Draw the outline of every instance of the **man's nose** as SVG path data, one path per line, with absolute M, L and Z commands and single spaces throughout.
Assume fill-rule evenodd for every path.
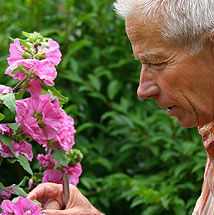
M 160 89 L 158 85 L 156 83 L 155 76 L 156 75 L 152 73 L 154 72 L 148 71 L 150 70 L 143 65 L 141 71 L 139 84 L 137 92 L 138 97 L 145 99 L 152 98 L 156 96 L 160 93 Z

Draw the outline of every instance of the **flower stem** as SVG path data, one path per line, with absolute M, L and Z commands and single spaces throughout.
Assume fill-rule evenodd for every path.
M 29 77 L 26 77 L 16 85 L 12 90 L 14 91 L 20 87 L 28 78 Z

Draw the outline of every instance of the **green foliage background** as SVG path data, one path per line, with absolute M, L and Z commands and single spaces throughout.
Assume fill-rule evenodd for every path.
M 124 21 L 116 17 L 112 7 L 113 0 L 0 0 L 0 79 L 1 84 L 13 86 L 16 82 L 3 74 L 8 65 L 6 60 L 9 55 L 9 37 L 21 37 L 21 31 L 31 32 L 38 31 L 44 36 L 51 37 L 60 44 L 63 56 L 62 61 L 58 67 L 58 77 L 56 81 L 57 88 L 70 99 L 65 109 L 75 120 L 75 126 L 77 130 L 76 139 L 76 145 L 85 155 L 83 162 L 83 172 L 78 187 L 96 207 L 107 214 L 144 215 L 184 215 L 191 214 L 195 203 L 200 193 L 203 177 L 206 155 L 196 128 L 192 129 L 186 129 L 180 126 L 175 118 L 169 118 L 164 111 L 158 109 L 153 101 L 144 101 L 137 98 L 136 92 L 140 71 L 140 66 L 134 59 L 129 42 L 125 34 Z M 8 185 L 20 180 L 27 173 L 17 166 L 13 168 L 4 163 L 1 169 L 0 180 Z M 38 149 L 34 145 L 34 153 Z

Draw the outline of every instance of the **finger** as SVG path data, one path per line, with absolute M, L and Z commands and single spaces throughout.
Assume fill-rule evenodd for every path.
M 94 211 L 84 211 L 84 209 L 76 208 L 76 209 L 60 210 L 43 210 L 43 213 L 46 215 L 101 215 L 101 213 L 97 213 Z
M 44 209 L 49 209 L 60 210 L 61 208 L 59 202 L 53 199 L 52 199 L 48 201 L 43 208 Z
M 58 184 L 50 183 L 42 183 L 40 184 L 28 194 L 27 198 L 29 198 L 31 200 L 43 198 L 48 199 L 53 199 L 57 196 L 62 193 L 62 186 Z
M 61 184 L 49 183 L 41 183 L 33 190 L 28 194 L 27 198 L 29 198 L 31 200 L 38 199 L 36 200 L 42 199 L 47 199 L 45 200 L 54 199 L 57 201 L 61 208 L 63 207 L 62 192 L 62 186 Z

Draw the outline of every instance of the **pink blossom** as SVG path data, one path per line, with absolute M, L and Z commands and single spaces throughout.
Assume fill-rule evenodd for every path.
M 18 143 L 13 140 L 12 141 L 12 146 L 14 150 L 17 157 L 19 156 L 19 152 L 20 153 L 26 157 L 30 161 L 32 161 L 33 157 L 32 149 L 32 145 L 31 144 L 26 142 L 27 141 L 22 140 Z M 0 155 L 5 158 L 7 157 L 11 157 L 13 158 L 14 156 L 11 151 L 9 147 L 9 146 L 4 145 L 1 141 L 0 143 Z
M 13 208 L 13 212 L 17 215 L 42 215 L 42 212 L 39 205 L 36 203 L 26 198 L 21 197 L 14 203 Z
M 21 46 L 19 40 L 16 38 L 14 41 L 14 43 L 10 44 L 10 57 L 6 60 L 8 60 L 8 64 L 10 65 L 17 61 L 22 59 L 23 51 L 24 53 L 24 47 Z
M 13 92 L 12 88 L 8 87 L 9 86 L 1 85 L 0 83 L 0 95 L 4 93 L 13 93 Z
M 45 58 L 49 60 L 50 60 L 50 62 L 54 65 L 58 65 L 60 63 L 62 54 L 61 53 L 59 49 L 59 44 L 55 41 L 51 39 L 48 40 L 49 48 L 42 48 L 40 45 L 38 48 L 38 52 L 40 51 L 44 51 L 45 55 Z
M 48 169 L 46 170 L 45 170 L 43 174 L 44 174 L 44 177 L 42 179 L 42 183 L 47 182 L 51 182 L 55 183 L 62 184 L 62 176 L 63 174 L 59 171 L 61 170 Z
M 44 155 L 42 154 L 38 154 L 37 157 L 38 163 L 39 161 L 40 166 L 45 167 L 52 168 L 52 167 L 54 163 L 54 162 L 50 154 Z
M 0 199 L 9 199 L 12 193 L 13 195 L 14 191 L 13 187 L 9 186 L 10 187 L 6 187 L 8 191 L 4 190 L 5 189 L 0 189 Z
M 74 119 L 67 115 L 65 111 L 63 111 L 63 124 L 57 135 L 54 139 L 54 142 L 58 143 L 60 148 L 61 148 L 67 152 L 70 150 L 75 143 L 74 140 L 74 135 L 76 132 L 75 128 L 74 127 Z
M 5 74 L 9 75 L 15 79 L 19 79 L 20 81 L 24 79 L 26 75 L 22 73 L 19 70 L 17 73 L 13 74 L 10 73 L 16 68 L 22 65 L 25 65 L 26 72 L 29 73 L 30 73 L 31 69 L 33 69 L 33 73 L 36 75 L 47 84 L 51 85 L 55 85 L 54 84 L 53 80 L 56 78 L 57 74 L 57 72 L 55 68 L 51 62 L 47 59 L 41 60 L 40 61 L 36 59 L 25 59 L 17 61 L 16 61 L 6 69 Z
M 4 134 L 2 135 L 7 134 L 9 137 L 13 132 L 13 131 L 8 125 L 4 124 L 0 124 L 0 133 Z
M 78 163 L 72 167 L 68 166 L 66 166 L 63 170 L 63 171 L 68 173 L 69 181 L 69 183 L 73 184 L 75 187 L 79 182 L 79 177 L 82 173 L 82 167 L 80 163 Z
M 30 91 L 31 96 L 38 96 L 41 92 L 42 91 L 41 82 L 39 79 L 32 79 L 29 81 L 28 88 L 29 93 Z
M 3 215 L 8 215 L 8 213 L 12 213 L 13 212 L 13 208 L 14 204 L 12 201 L 8 200 L 2 200 L 4 201 L 0 204 L 2 205 L 0 206 L 3 211 Z
M 60 108 L 58 99 L 51 100 L 51 95 L 48 94 L 36 96 L 29 98 L 16 101 L 16 121 L 20 123 L 20 127 L 25 134 L 30 138 L 35 140 L 42 145 L 44 141 L 52 139 L 56 136 L 58 132 L 61 128 L 63 119 L 62 112 Z

